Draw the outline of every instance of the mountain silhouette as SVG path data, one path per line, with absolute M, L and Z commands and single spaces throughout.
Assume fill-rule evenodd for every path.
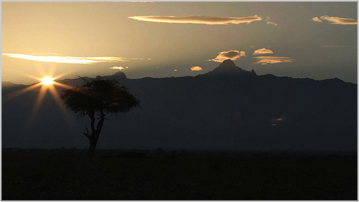
M 148 149 L 160 148 L 171 149 L 190 149 L 261 150 L 349 150 L 353 151 L 357 149 L 357 84 L 348 83 L 336 78 L 319 81 L 311 79 L 298 79 L 287 77 L 279 77 L 272 75 L 258 75 L 253 71 L 248 71 L 236 66 L 232 60 L 225 60 L 218 67 L 207 73 L 192 77 L 127 79 L 123 71 L 104 77 L 119 80 L 127 86 L 130 92 L 140 99 L 141 107 L 129 113 L 109 118 L 103 129 L 103 134 L 100 138 L 97 148 L 116 148 L 127 149 L 131 148 Z M 60 108 L 54 104 L 54 99 L 50 94 L 46 95 L 34 124 L 24 127 L 32 111 L 38 92 L 30 91 L 2 104 L 3 114 L 3 147 L 37 147 L 41 148 L 64 147 L 86 148 L 88 143 L 81 133 L 85 130 L 86 119 L 72 115 L 73 125 L 69 126 Z M 70 85 L 81 85 L 82 79 L 66 79 L 58 82 Z M 13 91 L 3 87 L 3 96 Z
M 123 80 L 127 79 L 126 75 L 121 71 L 119 71 L 117 72 L 110 77 L 113 79 L 119 80 Z
M 207 73 L 208 75 L 219 74 L 245 74 L 252 73 L 256 74 L 255 73 L 253 69 L 252 72 L 249 72 L 239 67 L 237 67 L 233 61 L 229 59 L 225 60 L 219 65 L 219 66 L 215 68 L 211 71 Z

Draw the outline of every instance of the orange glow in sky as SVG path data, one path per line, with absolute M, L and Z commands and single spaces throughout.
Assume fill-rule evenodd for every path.
M 132 2 L 59 2 L 13 2 L 7 1 L 2 3 L 2 45 L 1 80 L 19 84 L 31 84 L 31 79 L 18 77 L 17 71 L 35 76 L 34 67 L 57 64 L 56 73 L 77 70 L 67 76 L 74 78 L 80 76 L 89 77 L 113 74 L 113 69 L 124 70 L 128 78 L 158 77 L 156 78 L 191 76 L 208 72 L 227 59 L 236 60 L 236 65 L 246 70 L 254 70 L 259 75 L 272 74 L 276 76 L 287 76 L 295 78 L 325 79 L 338 78 L 347 82 L 357 83 L 357 2 L 315 2 L 299 2 L 291 3 L 273 2 L 269 3 L 257 2 L 175 2 L 171 3 L 165 2 L 146 3 Z M 184 71 L 194 66 L 202 67 L 201 71 Z
M 128 60 L 122 57 L 80 57 L 60 56 L 39 56 L 20 54 L 2 54 L 4 55 L 15 58 L 30 60 L 36 61 L 47 62 L 61 63 L 80 64 L 90 64 L 102 62 L 119 62 L 128 61 Z
M 37 112 L 38 112 L 46 94 L 48 90 L 53 97 L 58 105 L 62 110 L 67 117 L 69 117 L 66 110 L 65 109 L 61 99 L 59 99 L 60 96 L 55 86 L 58 86 L 64 88 L 72 88 L 72 86 L 71 86 L 57 82 L 54 80 L 66 75 L 68 73 L 62 73 L 64 74 L 54 76 L 54 68 L 50 68 L 47 73 L 41 69 L 38 69 L 39 73 L 42 77 L 38 77 L 31 75 L 23 75 L 28 77 L 34 79 L 36 79 L 38 82 L 25 88 L 8 95 L 4 96 L 5 100 L 8 100 L 18 96 L 31 90 L 33 90 L 40 87 L 40 89 L 38 95 L 34 104 L 33 110 L 29 120 L 30 122 L 34 120 L 35 120 Z

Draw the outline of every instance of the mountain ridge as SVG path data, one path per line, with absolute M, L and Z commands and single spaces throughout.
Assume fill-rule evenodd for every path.
M 148 148 L 153 149 L 160 147 L 167 149 L 188 149 L 277 150 L 357 150 L 357 85 L 336 79 L 319 80 L 309 79 L 299 79 L 269 75 L 256 76 L 247 72 L 236 74 L 216 74 L 169 78 L 151 78 L 129 79 L 121 73 L 115 74 L 115 78 L 128 87 L 129 91 L 140 99 L 141 106 L 126 114 L 121 114 L 117 117 L 108 115 L 99 142 L 99 148 L 121 148 L 125 149 Z M 11 100 L 3 100 L 3 147 L 23 148 L 40 147 L 70 147 L 82 148 L 87 147 L 87 140 L 82 134 L 84 127 L 88 122 L 87 117 L 81 118 L 68 111 L 66 117 L 59 106 L 53 103 L 55 99 L 50 93 L 46 94 L 33 125 L 25 125 L 33 112 L 34 104 L 38 96 L 38 91 L 28 91 Z M 59 82 L 69 85 L 81 85 L 82 79 L 65 79 Z M 9 94 L 22 89 L 18 88 L 3 88 L 3 98 Z M 111 78 L 112 74 L 101 78 Z M 65 124 L 71 120 L 72 126 Z M 62 88 L 56 87 L 60 94 Z M 70 120 L 67 116 L 74 117 Z
M 203 74 L 201 74 L 194 76 L 172 77 L 155 78 L 151 77 L 146 77 L 133 79 L 127 78 L 126 74 L 121 70 L 118 71 L 113 74 L 109 75 L 101 76 L 94 77 L 97 78 L 104 78 L 120 80 L 124 80 L 129 79 L 127 80 L 146 79 L 164 79 L 173 78 L 196 77 L 200 76 L 227 75 L 234 75 L 236 76 L 241 75 L 245 75 L 271 77 L 271 76 L 279 78 L 289 78 L 298 80 L 303 79 L 307 79 L 317 81 L 337 80 L 346 83 L 357 85 L 356 83 L 348 82 L 340 79 L 336 77 L 334 78 L 321 79 L 321 80 L 309 78 L 297 78 L 286 76 L 278 76 L 271 74 L 257 75 L 255 71 L 253 69 L 250 71 L 245 70 L 235 65 L 235 64 L 232 60 L 228 59 L 222 62 L 219 66 L 208 72 Z M 77 83 L 81 84 L 81 82 L 77 82 L 83 79 L 77 78 L 63 78 L 65 79 L 57 80 L 59 82 L 63 82 L 67 84 L 71 83 L 71 81 L 75 81 L 75 83 Z M 26 84 L 19 84 L 8 81 L 2 81 L 2 87 L 4 88 L 24 85 Z M 88 79 L 92 79 L 89 77 L 84 77 L 84 78 Z M 33 84 L 28 84 L 31 85 Z

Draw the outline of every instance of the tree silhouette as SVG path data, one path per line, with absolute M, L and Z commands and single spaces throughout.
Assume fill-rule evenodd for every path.
M 88 115 L 91 120 L 91 132 L 89 132 L 88 128 L 85 124 L 86 130 L 83 134 L 88 138 L 90 143 L 88 152 L 88 156 L 93 157 L 95 156 L 95 151 L 99 136 L 105 120 L 106 113 L 117 114 L 121 112 L 126 112 L 139 105 L 139 101 L 136 97 L 129 93 L 127 87 L 119 84 L 116 80 L 106 79 L 95 79 L 89 82 L 84 79 L 85 83 L 82 87 L 74 87 L 70 89 L 64 89 L 60 97 L 66 106 L 77 114 L 84 116 Z M 95 115 L 99 115 L 97 125 Z

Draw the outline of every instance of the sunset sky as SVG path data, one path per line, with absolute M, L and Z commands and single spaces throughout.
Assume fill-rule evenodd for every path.
M 315 3 L 311 2 L 279 2 L 275 3 L 259 2 L 175 2 L 24 2 L 2 2 L 2 81 L 26 84 L 37 82 L 33 77 L 39 77 L 40 73 L 54 71 L 54 75 L 63 75 L 63 78 L 74 78 L 84 76 L 110 75 L 121 69 L 125 72 L 128 78 L 193 76 L 206 73 L 219 65 L 224 59 L 231 59 L 240 67 L 246 70 L 255 70 L 258 75 L 269 74 L 299 78 L 325 79 L 336 77 L 348 82 L 357 83 L 357 2 L 338 3 L 332 2 Z

